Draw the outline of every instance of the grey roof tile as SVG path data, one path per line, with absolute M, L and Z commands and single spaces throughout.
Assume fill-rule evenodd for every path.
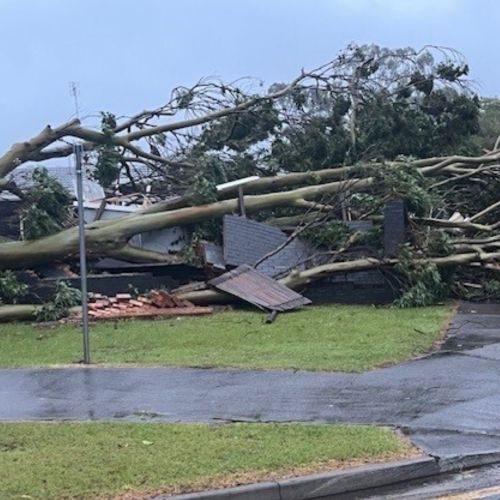
M 238 216 L 229 215 L 224 217 L 223 229 L 224 247 L 224 261 L 230 265 L 237 266 L 245 264 L 253 265 L 260 259 L 287 241 L 288 236 L 279 229 L 270 225 Z M 261 272 L 269 276 L 278 276 L 294 268 L 301 268 L 300 263 L 312 254 L 311 248 L 306 244 L 298 239 L 294 239 L 278 252 L 261 263 L 256 268 Z

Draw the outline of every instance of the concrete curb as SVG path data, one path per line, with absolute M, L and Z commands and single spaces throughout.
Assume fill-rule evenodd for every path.
M 413 480 L 423 479 L 442 474 L 446 474 L 496 463 L 500 463 L 500 452 L 493 452 L 462 456 L 448 456 L 440 459 L 431 457 L 381 464 L 371 465 L 328 473 L 324 473 L 281 480 L 252 484 L 219 490 L 215 490 L 172 496 L 157 496 L 155 500 L 304 500 L 322 499 L 369 490 Z

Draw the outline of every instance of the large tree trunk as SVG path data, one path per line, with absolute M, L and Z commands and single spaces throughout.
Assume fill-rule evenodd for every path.
M 38 305 L 24 304 L 26 305 L 4 305 L 0 306 L 0 322 L 20 321 L 24 321 L 35 320 L 37 311 L 42 307 Z
M 37 318 L 37 313 L 43 306 L 36 304 L 15 304 L 13 305 L 0 305 L 0 322 L 25 321 L 35 321 Z M 72 315 L 81 312 L 81 306 L 76 306 L 69 309 L 69 314 Z
M 96 221 L 86 226 L 86 242 L 89 255 L 102 256 L 116 256 L 127 254 L 139 257 L 140 252 L 127 246 L 127 241 L 135 234 L 195 223 L 232 213 L 238 211 L 238 199 L 230 199 L 209 204 L 155 213 L 143 213 L 111 221 Z M 76 255 L 78 251 L 78 228 L 71 228 L 57 234 L 33 241 L 19 241 L 0 244 L 0 269 L 11 269 L 41 264 Z M 313 200 L 325 195 L 333 195 L 345 189 L 346 183 L 339 181 L 330 183 L 305 187 L 289 191 L 259 195 L 245 196 L 245 208 L 250 212 L 270 208 L 291 205 L 298 200 Z M 366 189 L 373 183 L 372 178 L 350 180 L 348 184 L 351 191 Z M 145 258 L 152 258 L 152 253 L 148 254 Z M 170 259 L 165 255 L 165 262 Z

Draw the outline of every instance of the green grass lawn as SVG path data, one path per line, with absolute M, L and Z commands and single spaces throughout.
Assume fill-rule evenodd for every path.
M 2 423 L 0 427 L 0 499 L 9 499 L 114 498 L 118 495 L 136 499 L 147 493 L 174 492 L 232 485 L 243 482 L 252 482 L 269 478 L 331 469 L 366 461 L 394 459 L 414 455 L 415 451 L 410 444 L 388 429 L 365 426 L 287 424 L 240 424 L 212 425 L 190 424 L 64 423 Z
M 363 371 L 379 366 L 404 360 L 425 353 L 442 334 L 453 306 L 446 306 L 412 309 L 377 308 L 365 306 L 326 306 L 305 308 L 299 311 L 279 315 L 273 324 L 263 324 L 263 313 L 250 311 L 224 312 L 202 317 L 150 321 L 140 320 L 111 323 L 98 323 L 91 326 L 92 362 L 106 364 L 137 364 L 163 366 L 233 367 L 238 368 L 326 370 L 339 371 Z M 81 357 L 82 344 L 80 327 L 67 325 L 50 328 L 23 323 L 0 324 L 0 367 L 11 367 L 58 365 L 76 363 Z

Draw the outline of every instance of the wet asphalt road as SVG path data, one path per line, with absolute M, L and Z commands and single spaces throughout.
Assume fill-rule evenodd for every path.
M 477 499 L 500 500 L 500 465 L 487 467 L 450 474 L 412 483 L 406 483 L 402 485 L 372 490 L 364 495 L 357 495 L 356 499 L 385 500 L 422 500 L 429 499 L 466 500 Z
M 448 339 L 440 352 L 419 360 L 362 374 L 278 371 L 241 371 L 235 370 L 144 368 L 124 369 L 85 368 L 0 370 L 0 420 L 116 420 L 161 422 L 268 421 L 346 422 L 386 424 L 404 428 L 416 444 L 432 455 L 442 456 L 500 450 L 500 306 L 471 305 L 464 304 L 453 321 Z

